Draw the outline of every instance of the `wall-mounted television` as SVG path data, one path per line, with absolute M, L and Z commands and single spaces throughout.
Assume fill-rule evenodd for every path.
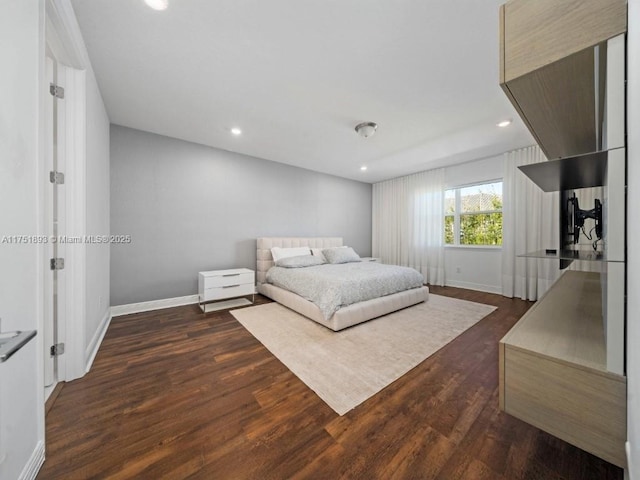
M 598 198 L 594 199 L 594 209 L 584 210 L 580 208 L 579 200 L 574 191 L 561 191 L 560 216 L 560 241 L 561 257 L 569 257 L 568 252 L 577 250 L 581 235 L 586 239 L 592 242 L 593 251 L 597 251 L 598 242 L 602 240 L 603 228 L 602 203 Z M 568 258 L 560 259 L 560 268 L 563 269 L 567 267 L 571 264 L 572 260 Z M 594 220 L 594 226 L 588 229 L 585 226 L 585 222 L 588 218 Z M 575 258 L 580 258 L 576 251 Z

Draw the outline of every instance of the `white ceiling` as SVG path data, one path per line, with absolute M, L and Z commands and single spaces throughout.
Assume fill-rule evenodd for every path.
M 337 0 L 312 1 L 296 0 L 169 0 L 169 9 L 160 12 L 149 9 L 142 0 L 76 0 L 72 1 L 111 122 L 121 125 L 361 181 L 374 182 L 414 172 L 490 156 L 534 142 L 498 85 L 498 6 L 504 0 L 397 0 L 393 1 Z M 354 126 L 365 120 L 379 123 L 378 133 L 366 140 L 355 133 Z M 497 128 L 495 124 L 504 118 L 515 119 L 509 128 Z M 230 128 L 238 125 L 244 132 L 240 137 L 230 135 Z M 368 171 L 360 172 L 360 165 L 368 165 Z

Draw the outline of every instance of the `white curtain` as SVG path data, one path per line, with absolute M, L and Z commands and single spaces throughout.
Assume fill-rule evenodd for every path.
M 381 258 L 382 262 L 411 267 L 421 272 L 429 284 L 444 285 L 444 210 L 443 201 L 444 169 L 436 169 L 375 184 L 373 188 L 373 235 L 372 244 L 374 256 Z
M 558 277 L 560 273 L 558 260 L 517 257 L 530 252 L 559 248 L 559 192 L 545 193 L 516 167 L 547 160 L 537 145 L 505 153 L 503 188 L 503 235 L 502 258 L 502 295 L 509 297 L 518 297 L 528 300 L 538 300 Z

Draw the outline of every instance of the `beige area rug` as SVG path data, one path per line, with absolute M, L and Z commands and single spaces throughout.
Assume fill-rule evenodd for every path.
M 277 303 L 272 303 L 231 311 L 232 315 L 270 351 L 334 410 L 341 416 L 366 400 L 403 375 L 498 307 L 430 294 L 428 301 L 338 332 L 334 332 Z

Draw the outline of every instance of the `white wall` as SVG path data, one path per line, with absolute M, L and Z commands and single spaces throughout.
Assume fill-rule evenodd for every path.
M 445 168 L 445 188 L 451 188 L 493 180 L 502 179 L 504 174 L 504 155 L 498 155 L 492 157 L 456 165 Z
M 110 235 L 110 122 L 93 72 L 89 70 L 86 76 L 87 109 L 86 144 L 86 192 L 87 196 L 86 215 L 86 229 L 88 235 Z M 86 311 L 85 342 L 86 362 L 93 355 L 103 329 L 109 320 L 110 304 L 110 244 L 87 244 L 86 249 Z
M 445 285 L 450 286 L 501 294 L 501 266 L 502 252 L 500 248 L 464 247 L 445 247 Z
M 501 293 L 501 248 L 490 247 L 486 248 L 478 247 L 445 247 L 445 282 L 446 286 L 452 286 L 496 293 Z M 504 172 L 504 159 L 503 155 L 492 157 L 445 168 L 445 188 L 451 188 L 498 179 L 502 179 Z
M 628 412 L 629 472 L 632 480 L 640 480 L 640 294 L 640 226 L 636 210 L 640 203 L 640 0 L 629 0 L 628 8 L 627 95 L 628 196 L 627 200 L 628 210 L 627 233 L 627 287 L 628 296 L 627 311 L 627 349 Z
M 44 1 L 4 0 L 0 17 L 0 63 L 3 67 L 0 77 L 0 91 L 5 92 L 0 110 L 0 238 L 5 235 L 36 235 L 40 233 L 38 195 L 39 161 L 43 152 L 39 136 L 42 124 L 41 107 L 41 90 L 44 60 Z M 42 366 L 42 335 L 39 335 L 0 367 L 0 478 L 10 480 L 33 474 L 43 457 L 44 425 L 44 408 Z M 14 244 L 0 243 L 0 313 L 2 330 L 42 330 L 42 271 L 43 259 L 37 244 Z

